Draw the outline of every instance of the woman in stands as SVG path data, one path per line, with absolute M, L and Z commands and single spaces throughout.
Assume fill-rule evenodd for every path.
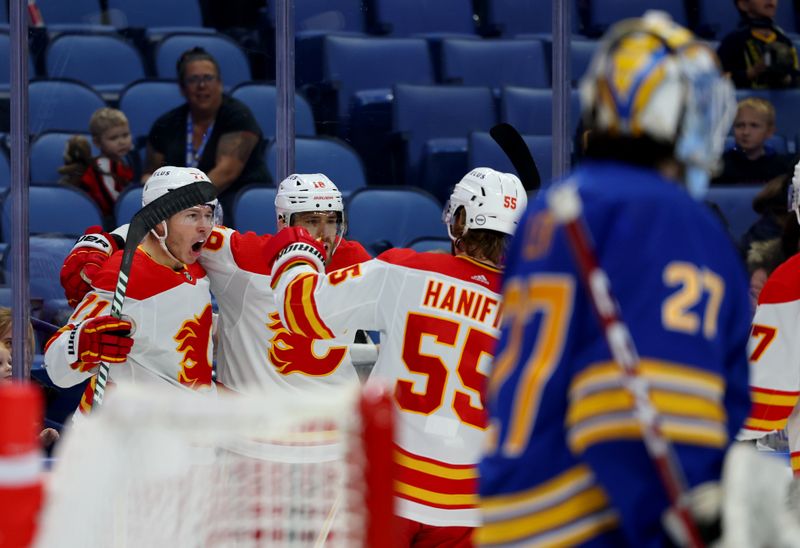
M 177 64 L 177 78 L 186 103 L 169 111 L 156 120 L 150 131 L 147 142 L 147 156 L 143 181 L 159 167 L 166 165 L 195 167 L 206 173 L 219 190 L 219 198 L 226 212 L 232 212 L 233 199 L 240 188 L 249 183 L 271 181 L 264 160 L 265 142 L 256 120 L 247 106 L 234 98 L 224 95 L 222 77 L 217 60 L 202 48 L 196 47 L 182 54 Z

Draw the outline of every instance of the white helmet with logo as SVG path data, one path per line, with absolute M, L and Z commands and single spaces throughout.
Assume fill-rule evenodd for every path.
M 527 195 L 518 177 L 512 174 L 499 172 L 490 168 L 480 167 L 472 170 L 456 185 L 444 209 L 443 220 L 447 226 L 450 239 L 456 240 L 452 228 L 458 209 L 463 207 L 466 213 L 464 234 L 471 229 L 491 230 L 513 236 L 520 218 L 527 205 Z
M 205 173 L 198 169 L 194 168 L 167 166 L 159 168 L 149 177 L 144 186 L 142 194 L 142 206 L 145 206 L 172 190 L 200 181 L 211 182 Z M 215 199 L 207 204 L 216 207 L 219 202 Z
M 343 237 L 346 230 L 346 220 L 343 201 L 341 193 L 333 182 L 326 175 L 319 173 L 312 174 L 292 174 L 285 178 L 279 185 L 275 200 L 275 205 L 278 229 L 293 225 L 293 214 L 311 212 L 335 212 L 337 216 L 337 227 L 335 240 L 328 252 L 329 257 L 333 253 Z

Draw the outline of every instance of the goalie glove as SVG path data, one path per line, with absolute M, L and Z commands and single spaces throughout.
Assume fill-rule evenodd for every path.
M 264 250 L 264 255 L 267 265 L 271 269 L 272 287 L 274 288 L 282 274 L 291 267 L 303 264 L 311 267 L 318 272 L 324 272 L 326 255 L 324 247 L 319 241 L 313 239 L 305 227 L 285 227 L 271 238 Z
M 134 342 L 130 335 L 132 324 L 129 320 L 115 318 L 111 316 L 99 316 L 85 321 L 75 326 L 70 333 L 67 348 L 67 353 L 73 368 L 83 372 L 90 372 L 97 367 L 100 362 L 113 363 L 120 363 L 125 362 Z
M 102 231 L 100 226 L 91 226 L 78 240 L 65 260 L 60 273 L 60 280 L 70 307 L 74 308 L 91 289 L 91 283 L 94 277 L 111 254 L 124 246 L 120 237 Z

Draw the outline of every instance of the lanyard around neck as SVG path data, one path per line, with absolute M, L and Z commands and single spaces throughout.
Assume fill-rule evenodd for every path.
M 186 156 L 185 167 L 198 167 L 198 165 L 201 160 L 202 155 L 214 127 L 214 121 L 210 124 L 203 136 L 199 146 L 196 151 L 193 146 L 193 122 L 191 114 L 190 112 L 187 116 L 186 135 Z

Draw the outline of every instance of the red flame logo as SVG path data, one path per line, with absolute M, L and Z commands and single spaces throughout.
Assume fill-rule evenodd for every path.
M 212 366 L 208 359 L 208 350 L 210 342 L 212 321 L 212 306 L 208 304 L 200 315 L 184 322 L 174 339 L 178 343 L 177 350 L 184 354 L 181 363 L 181 370 L 178 376 L 178 381 L 183 385 L 196 389 L 211 385 L 212 379 Z
M 274 333 L 268 349 L 269 359 L 280 374 L 287 375 L 294 373 L 299 373 L 311 376 L 325 376 L 334 372 L 344 359 L 347 351 L 347 346 L 330 346 L 323 356 L 315 353 L 313 347 L 314 341 L 299 335 L 290 332 L 281 324 L 278 312 L 273 312 L 269 317 L 270 322 L 266 324 Z

